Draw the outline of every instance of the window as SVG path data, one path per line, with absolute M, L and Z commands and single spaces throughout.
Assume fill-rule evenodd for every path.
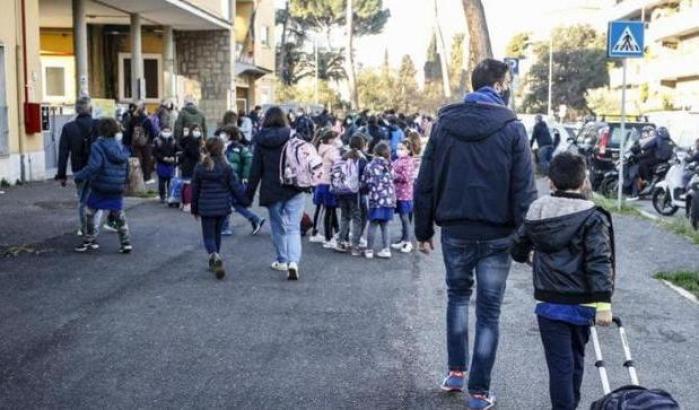
M 41 56 L 42 72 L 43 101 L 55 104 L 73 104 L 75 100 L 75 93 L 76 89 L 75 84 L 75 63 L 73 57 L 64 56 Z
M 0 156 L 5 156 L 9 154 L 9 143 L 8 138 L 9 134 L 8 113 L 8 109 L 6 101 L 5 70 L 5 52 L 4 46 L 0 44 Z
M 162 91 L 162 56 L 158 54 L 143 54 L 143 65 L 145 85 L 145 101 L 155 103 L 160 102 Z M 123 102 L 128 101 L 132 99 L 131 83 L 132 79 L 131 72 L 131 55 L 128 53 L 119 53 L 119 100 Z
M 269 43 L 270 37 L 270 27 L 268 26 L 262 26 L 260 33 L 260 41 L 262 45 L 266 46 L 270 46 L 270 41 Z
M 66 94 L 65 85 L 65 68 L 61 67 L 45 67 L 46 89 L 46 95 L 52 97 L 64 96 Z

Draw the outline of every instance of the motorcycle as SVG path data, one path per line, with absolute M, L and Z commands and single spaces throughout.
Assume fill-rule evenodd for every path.
M 640 143 L 637 141 L 626 151 L 624 163 L 624 180 L 623 193 L 626 195 L 636 195 L 634 186 L 638 181 L 639 164 L 642 152 Z M 615 168 L 606 172 L 599 186 L 598 191 L 603 195 L 609 198 L 615 198 L 618 194 L 619 172 L 620 161 L 617 161 Z M 662 163 L 654 167 L 652 179 L 636 194 L 640 197 L 646 197 L 653 194 L 658 183 L 665 179 L 665 177 L 670 167 L 670 163 Z
M 695 167 L 695 171 L 689 182 L 686 197 L 686 202 L 687 216 L 689 219 L 692 226 L 695 230 L 699 230 L 699 167 Z
M 696 194 L 690 193 L 692 186 L 692 180 L 696 183 L 699 178 L 697 174 L 697 163 L 688 163 L 689 153 L 682 150 L 676 151 L 674 160 L 664 180 L 659 182 L 654 189 L 652 197 L 652 203 L 655 210 L 660 214 L 664 216 L 672 216 L 681 208 L 686 209 L 687 215 L 691 219 L 693 204 L 696 209 L 697 205 L 692 203 L 692 199 Z M 688 185 L 686 177 L 690 172 L 692 175 Z

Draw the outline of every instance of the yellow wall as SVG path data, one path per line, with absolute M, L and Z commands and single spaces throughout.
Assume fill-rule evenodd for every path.
M 250 18 L 253 10 L 253 3 L 242 3 L 240 2 L 236 4 L 236 13 L 234 25 L 236 33 L 236 43 L 242 43 L 245 41 L 247 33 L 249 29 Z
M 73 34 L 71 29 L 55 29 L 41 28 L 41 50 L 42 54 L 54 55 L 52 54 L 73 55 Z M 163 50 L 163 39 L 161 34 L 153 33 L 146 30 L 142 34 L 142 52 L 150 54 L 161 54 Z M 129 35 L 114 36 L 114 38 L 120 40 L 119 52 L 130 52 L 131 44 Z
M 275 49 L 276 45 L 275 26 L 275 0 L 258 0 L 258 3 L 255 22 L 255 31 L 256 35 L 255 50 L 255 64 L 270 70 L 275 70 Z M 261 34 L 264 27 L 268 27 L 269 33 L 269 41 L 268 45 L 261 44 Z
M 19 0 L 8 0 L 4 5 L 3 11 L 0 15 L 0 42 L 5 48 L 6 97 L 8 108 L 9 134 L 9 150 L 12 155 L 20 151 L 20 137 L 24 139 L 24 152 L 37 151 L 43 150 L 43 138 L 41 134 L 25 135 L 24 130 L 23 110 L 24 94 L 22 72 L 22 66 L 18 67 L 17 49 L 18 41 L 21 42 L 21 16 Z M 29 86 L 29 102 L 41 102 L 41 70 L 39 50 L 38 0 L 26 0 L 26 15 L 27 49 Z

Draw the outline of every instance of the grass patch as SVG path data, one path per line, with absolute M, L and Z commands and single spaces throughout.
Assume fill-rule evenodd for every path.
M 677 217 L 671 219 L 667 221 L 660 221 L 659 224 L 663 227 L 669 230 L 674 233 L 685 237 L 691 240 L 694 244 L 699 245 L 699 231 L 695 230 L 691 225 L 688 219 L 681 217 Z
M 699 271 L 678 271 L 676 272 L 660 272 L 655 275 L 655 278 L 665 280 L 688 291 L 699 298 Z
M 618 203 L 617 199 L 611 199 L 599 194 L 595 193 L 592 200 L 596 205 L 601 207 L 605 209 L 610 212 L 624 215 L 637 216 L 642 216 L 639 210 L 635 205 L 631 205 L 627 202 L 622 202 L 622 206 L 620 210 L 618 207 Z
M 3 177 L 0 181 L 0 187 L 7 188 L 11 186 L 11 184 L 4 178 Z
M 138 193 L 134 193 L 128 196 L 132 197 L 141 198 L 147 199 L 156 197 L 159 193 L 151 189 L 147 190 L 148 191 Z

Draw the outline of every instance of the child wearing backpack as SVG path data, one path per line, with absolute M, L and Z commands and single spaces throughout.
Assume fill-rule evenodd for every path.
M 160 202 L 165 204 L 167 196 L 170 191 L 170 183 L 175 174 L 176 153 L 177 149 L 176 144 L 174 140 L 172 131 L 169 126 L 164 126 L 154 143 L 153 154 L 156 161 L 156 172 L 158 176 L 158 183 Z
M 549 178 L 553 193 L 537 200 L 531 204 L 524 223 L 515 234 L 511 251 L 514 261 L 527 262 L 533 249 L 533 270 L 537 318 L 549 372 L 549 387 L 551 403 L 554 409 L 576 409 L 580 400 L 580 389 L 583 377 L 585 347 L 590 335 L 589 325 L 594 321 L 598 325 L 607 326 L 612 322 L 611 299 L 614 288 L 614 238 L 612 221 L 609 213 L 588 200 L 583 193 L 587 183 L 585 160 L 581 157 L 568 152 L 554 157 L 549 167 Z
M 249 205 L 245 192 L 230 164 L 226 161 L 223 151 L 224 144 L 220 138 L 211 138 L 206 141 L 205 146 L 206 155 L 201 163 L 196 165 L 192 181 L 192 197 L 191 212 L 196 220 L 201 219 L 202 232 L 204 245 L 209 255 L 209 268 L 219 280 L 224 278 L 225 272 L 222 259 L 220 255 L 221 235 L 224 222 L 229 216 L 234 200 L 243 205 Z
M 325 129 L 319 136 L 318 153 L 323 161 L 322 174 L 320 183 L 316 188 L 314 196 L 314 203 L 322 205 L 324 210 L 323 226 L 324 230 L 324 238 L 323 247 L 327 249 L 334 249 L 336 246 L 336 241 L 334 235 L 339 229 L 336 210 L 337 208 L 337 198 L 330 188 L 332 166 L 335 161 L 340 158 L 340 149 L 342 145 L 339 134 L 329 129 Z
M 410 240 L 410 217 L 413 211 L 413 196 L 414 174 L 414 167 L 413 160 L 410 156 L 410 151 L 407 142 L 402 142 L 397 145 L 397 158 L 392 164 L 395 176 L 394 180 L 397 203 L 396 209 L 401 221 L 402 230 L 400 241 L 391 245 L 393 249 L 398 250 L 403 253 L 409 253 L 413 250 L 413 246 Z
M 389 229 L 388 225 L 393 218 L 396 205 L 393 170 L 390 160 L 391 155 L 389 145 L 381 141 L 374 149 L 374 158 L 367 166 L 363 175 L 362 180 L 368 192 L 368 211 L 369 227 L 367 237 L 367 248 L 365 252 L 365 257 L 371 260 L 374 256 L 374 243 L 377 229 L 381 228 L 382 240 L 382 248 L 376 255 L 380 258 L 391 258 Z
M 363 202 L 363 194 L 360 188 L 360 182 L 368 161 L 363 153 L 365 141 L 361 136 L 355 135 L 350 140 L 349 146 L 350 150 L 338 161 L 334 164 L 331 177 L 331 187 L 336 194 L 341 215 L 339 241 L 336 246 L 335 250 L 344 253 L 351 249 L 352 256 L 361 256 L 359 247 L 361 235 L 364 231 L 366 208 Z M 350 243 L 350 222 L 352 226 L 352 234 Z

